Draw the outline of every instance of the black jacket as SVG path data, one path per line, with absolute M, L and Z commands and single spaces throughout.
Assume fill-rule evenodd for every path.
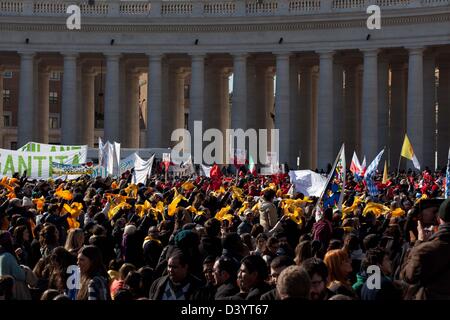
M 167 276 L 163 276 L 155 280 L 150 288 L 149 297 L 152 300 L 161 300 L 163 296 L 165 287 L 166 287 L 168 281 L 170 281 L 168 274 Z M 199 289 L 202 285 L 201 280 L 189 274 L 184 284 L 190 283 L 188 291 L 186 295 L 186 300 L 192 300 Z
M 219 286 L 216 291 L 215 296 L 215 300 L 224 300 L 229 297 L 236 295 L 239 291 L 239 289 L 236 284 L 231 282 L 227 282 Z

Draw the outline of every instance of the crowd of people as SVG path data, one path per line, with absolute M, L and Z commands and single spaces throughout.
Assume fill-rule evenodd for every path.
M 404 172 L 392 175 L 388 183 L 381 184 L 381 175 L 376 176 L 379 195 L 368 196 L 364 181 L 358 181 L 348 171 L 342 207 L 322 208 L 318 216 L 318 199 L 292 190 L 288 175 L 219 174 L 212 178 L 197 176 L 164 178 L 162 174 L 151 175 L 146 184 L 132 185 L 129 171 L 118 179 L 83 176 L 71 181 L 54 180 L 39 181 L 24 177 L 3 178 L 0 184 L 0 300 L 196 300 L 360 300 L 450 299 L 450 201 L 443 199 L 445 173 L 425 171 L 419 174 Z

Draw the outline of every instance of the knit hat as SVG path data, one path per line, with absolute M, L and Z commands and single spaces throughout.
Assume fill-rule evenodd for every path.
M 448 199 L 447 199 L 440 205 L 439 212 L 439 216 L 442 220 L 446 222 L 450 222 L 450 198 Z

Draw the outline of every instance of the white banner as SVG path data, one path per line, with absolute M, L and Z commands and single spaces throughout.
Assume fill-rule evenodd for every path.
M 136 184 L 141 183 L 146 184 L 148 176 L 150 176 L 154 159 L 154 155 L 149 159 L 146 161 L 142 160 L 136 153 L 136 159 L 135 163 L 133 176 L 132 180 L 134 184 Z
M 87 153 L 88 147 L 87 145 L 58 145 L 48 144 L 33 142 L 29 142 L 23 146 L 19 149 L 16 151 L 31 152 L 44 152 L 42 153 L 60 152 L 78 150 L 80 150 L 86 153 Z
M 47 179 L 52 177 L 52 162 L 57 162 L 63 164 L 69 164 L 74 165 L 86 162 L 87 150 L 80 149 L 76 150 L 55 152 L 26 152 L 0 149 L 0 175 L 10 177 L 17 171 L 21 176 L 26 169 L 28 175 L 26 176 L 37 179 Z M 77 176 L 68 176 L 69 179 L 78 177 Z
M 294 187 L 296 192 L 302 193 L 306 196 L 313 196 L 320 197 L 323 190 L 325 186 L 327 181 L 327 177 L 325 177 L 313 171 L 309 170 L 290 170 L 289 173 L 290 180 Z

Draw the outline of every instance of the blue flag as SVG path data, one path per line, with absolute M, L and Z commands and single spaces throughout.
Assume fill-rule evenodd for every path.
M 446 179 L 445 194 L 445 198 L 450 198 L 450 149 L 449 147 L 448 160 L 446 174 Z

